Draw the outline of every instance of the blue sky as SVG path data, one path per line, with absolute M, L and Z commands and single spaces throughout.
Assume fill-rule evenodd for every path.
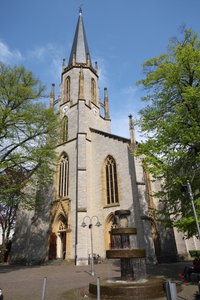
M 128 116 L 131 112 L 135 119 L 139 109 L 144 105 L 140 99 L 142 93 L 141 88 L 136 86 L 136 81 L 142 78 L 142 63 L 148 59 L 166 52 L 168 41 L 170 37 L 179 35 L 179 29 L 183 24 L 200 34 L 200 0 L 194 0 L 78 0 L 36 0 L 32 1 L 26 0 L 1 0 L 0 37 L 0 60 L 11 65 L 24 65 L 27 69 L 31 69 L 35 75 L 47 86 L 47 90 L 50 91 L 51 83 L 55 83 L 57 97 L 59 92 L 61 68 L 63 57 L 68 61 L 78 17 L 79 8 L 82 3 L 84 23 L 92 61 L 98 61 L 99 73 L 100 77 L 99 82 L 102 100 L 104 87 L 108 88 L 112 133 L 129 138 Z M 137 140 L 140 137 L 136 135 Z

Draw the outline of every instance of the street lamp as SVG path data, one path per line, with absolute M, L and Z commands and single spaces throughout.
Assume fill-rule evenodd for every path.
M 191 187 L 189 180 L 187 180 L 187 187 L 189 195 L 192 205 L 194 215 L 197 228 L 199 240 L 200 240 L 200 229 L 197 216 L 195 207 L 194 203 L 194 199 Z
M 85 216 L 81 225 L 84 229 L 87 225 L 85 221 L 87 219 L 89 220 L 89 224 L 88 226 L 90 230 L 91 242 L 91 257 L 92 255 L 91 260 L 91 275 L 93 276 L 95 275 L 94 268 L 94 264 L 93 247 L 93 242 L 92 229 L 93 225 L 92 223 L 93 219 L 96 219 L 96 223 L 95 226 L 100 227 L 102 225 L 99 220 L 97 216 L 91 216 L 93 217 Z

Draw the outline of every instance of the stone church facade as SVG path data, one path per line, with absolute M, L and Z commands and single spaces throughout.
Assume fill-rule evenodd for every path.
M 82 14 L 80 11 L 71 52 L 68 63 L 63 60 L 59 98 L 55 98 L 54 84 L 51 89 L 50 102 L 51 106 L 57 105 L 62 119 L 60 131 L 60 143 L 57 148 L 58 158 L 56 168 L 54 185 L 46 190 L 40 191 L 43 198 L 41 206 L 37 211 L 31 211 L 19 210 L 13 242 L 11 257 L 11 262 L 39 263 L 49 259 L 65 259 L 79 265 L 88 263 L 88 259 L 91 254 L 91 225 L 93 236 L 93 252 L 105 260 L 105 252 L 111 245 L 110 229 L 114 222 L 114 214 L 116 210 L 130 210 L 129 225 L 137 228 L 137 234 L 131 241 L 133 248 L 145 248 L 147 262 L 152 263 L 164 261 L 175 261 L 181 257 L 187 257 L 189 249 L 198 249 L 199 245 L 195 238 L 186 242 L 179 233 L 172 229 L 166 229 L 161 223 L 157 222 L 153 212 L 158 205 L 158 200 L 152 197 L 152 192 L 159 188 L 159 183 L 151 180 L 151 176 L 142 168 L 141 158 L 131 155 L 137 145 L 135 140 L 133 123 L 131 115 L 129 117 L 130 139 L 112 134 L 110 128 L 111 120 L 109 112 L 108 90 L 104 88 L 104 98 L 101 103 L 98 82 L 99 78 L 97 62 L 93 67 L 84 27 Z M 95 226 L 97 222 L 101 222 L 101 226 Z M 84 220 L 86 227 L 81 226 Z

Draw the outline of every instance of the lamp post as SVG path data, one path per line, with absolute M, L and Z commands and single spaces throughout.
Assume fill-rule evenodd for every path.
M 192 205 L 194 215 L 197 228 L 199 240 L 200 240 L 200 229 L 197 216 L 195 207 L 194 203 L 194 199 L 191 187 L 189 180 L 187 180 L 187 187 L 189 195 Z
M 100 227 L 102 225 L 99 220 L 97 216 L 91 216 L 93 217 L 85 216 L 81 225 L 83 228 L 87 226 L 86 221 L 84 220 L 88 219 L 89 220 L 89 224 L 88 226 L 90 230 L 91 244 L 91 275 L 93 276 L 95 275 L 94 268 L 94 264 L 93 247 L 93 238 L 92 231 L 93 225 L 92 223 L 93 219 L 96 219 L 96 223 L 95 226 Z

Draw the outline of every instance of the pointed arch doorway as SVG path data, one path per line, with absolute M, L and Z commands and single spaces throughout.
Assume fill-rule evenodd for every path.
M 52 230 L 50 237 L 49 244 L 49 258 L 50 260 L 57 259 L 64 259 L 66 258 L 67 240 L 67 223 L 68 225 L 67 218 L 62 214 L 60 214 L 53 223 Z
M 106 219 L 105 226 L 104 238 L 105 240 L 105 250 L 107 250 L 111 249 L 112 240 L 111 231 L 112 227 L 114 223 L 115 218 L 114 213 L 110 213 L 107 217 Z

